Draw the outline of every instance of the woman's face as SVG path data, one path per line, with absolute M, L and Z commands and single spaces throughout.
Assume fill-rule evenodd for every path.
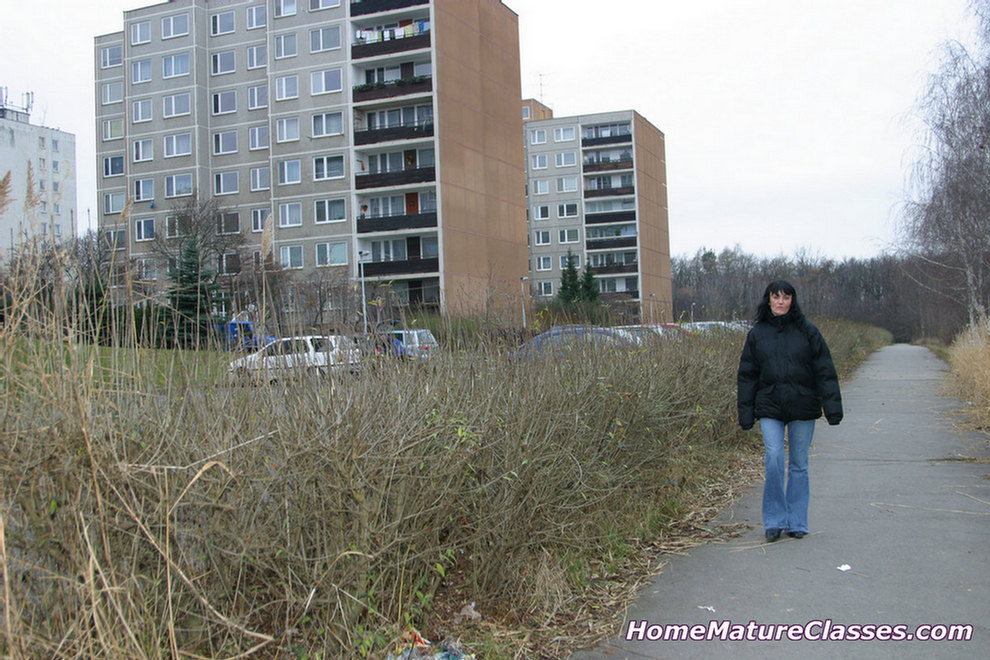
M 783 316 L 789 312 L 792 302 L 792 296 L 781 291 L 782 292 L 771 292 L 770 297 L 770 309 L 774 316 Z

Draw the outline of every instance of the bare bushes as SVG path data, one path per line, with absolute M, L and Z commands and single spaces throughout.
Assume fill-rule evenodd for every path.
M 969 402 L 968 411 L 973 417 L 975 423 L 982 429 L 990 428 L 990 327 L 986 324 L 977 324 L 960 334 L 949 348 L 948 359 L 959 396 L 965 401 Z

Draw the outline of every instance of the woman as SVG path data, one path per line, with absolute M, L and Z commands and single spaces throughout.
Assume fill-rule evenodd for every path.
M 838 378 L 827 344 L 819 331 L 801 312 L 794 287 L 786 281 L 778 280 L 768 285 L 758 306 L 755 325 L 749 332 L 741 355 L 737 379 L 738 414 L 740 426 L 748 431 L 759 418 L 765 446 L 765 478 L 762 513 L 766 540 L 775 542 L 783 532 L 800 539 L 808 533 L 807 515 L 809 499 L 808 457 L 816 420 L 824 414 L 830 426 L 839 424 L 843 416 Z M 785 473 L 785 431 L 788 443 L 788 467 Z

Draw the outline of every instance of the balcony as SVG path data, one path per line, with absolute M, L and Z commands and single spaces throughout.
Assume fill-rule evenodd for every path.
M 633 169 L 633 160 L 631 158 L 615 161 L 609 161 L 588 163 L 584 163 L 583 172 L 588 173 L 610 171 L 629 169 Z
M 418 258 L 403 260 L 379 262 L 366 262 L 362 265 L 365 277 L 384 276 L 390 276 L 439 272 L 439 258 L 434 256 L 429 258 Z
M 611 196 L 630 195 L 634 194 L 635 190 L 634 186 L 621 186 L 623 187 L 592 189 L 588 189 L 584 191 L 584 198 L 595 198 Z
M 356 43 L 352 46 L 352 59 L 358 59 L 398 53 L 430 47 L 431 37 L 428 29 L 422 32 L 418 32 L 419 26 L 410 25 L 414 34 L 397 38 L 386 38 Z
M 359 16 L 416 6 L 428 4 L 428 0 L 355 0 L 351 2 L 351 16 Z
M 420 124 L 365 130 L 355 132 L 354 137 L 355 145 L 365 145 L 391 141 L 417 139 L 430 137 L 434 136 L 434 126 L 432 121 Z
M 431 77 L 421 77 L 405 78 L 390 82 L 357 85 L 353 89 L 353 102 L 371 101 L 407 95 L 431 93 L 433 89 Z
M 585 214 L 585 224 L 600 224 L 624 222 L 634 222 L 636 219 L 636 213 L 634 210 L 622 211 L 603 213 Z
M 636 274 L 638 271 L 638 264 L 634 263 L 630 264 L 613 264 L 597 266 L 592 266 L 592 269 L 596 275 L 629 274 Z
M 621 134 L 623 135 L 608 136 L 592 138 L 582 138 L 582 147 L 589 147 L 613 144 L 632 143 L 632 134 Z
M 364 218 L 358 217 L 357 226 L 357 233 L 364 233 L 428 228 L 437 228 L 437 211 L 423 213 L 371 218 Z
M 423 168 L 409 169 L 393 172 L 359 175 L 355 177 L 355 187 L 360 190 L 371 188 L 388 187 L 401 185 L 431 182 L 435 181 L 436 177 L 435 167 L 427 167 Z
M 591 250 L 595 250 L 619 248 L 627 248 L 636 247 L 638 239 L 634 236 L 620 237 L 597 239 L 590 239 L 586 241 L 586 249 Z

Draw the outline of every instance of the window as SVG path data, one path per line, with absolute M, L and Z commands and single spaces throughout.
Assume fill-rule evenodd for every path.
M 213 54 L 212 59 L 212 73 L 215 75 L 221 75 L 235 72 L 236 66 L 236 55 L 234 49 Z
M 237 131 L 222 131 L 224 132 L 215 133 L 213 137 L 213 151 L 214 155 L 219 155 L 237 153 Z
M 103 176 L 106 177 L 119 176 L 124 174 L 124 156 L 122 155 L 105 157 L 103 161 L 104 165 L 104 171 Z
M 234 275 L 240 273 L 240 263 L 239 254 L 234 252 L 218 255 L 218 268 L 217 273 L 220 275 Z
M 317 200 L 315 203 L 315 211 L 314 215 L 316 223 L 339 222 L 345 220 L 345 210 L 346 208 L 344 199 L 329 199 L 327 200 Z
M 342 113 L 338 112 L 317 114 L 313 116 L 313 137 L 319 137 L 331 135 L 338 135 L 342 134 Z
M 112 229 L 104 232 L 104 237 L 107 245 L 110 249 L 117 250 L 121 250 L 126 248 L 126 230 L 122 229 Z
M 529 120 L 531 115 L 531 111 L 529 106 L 523 106 L 522 111 L 522 117 L 524 121 Z
M 54 172 L 58 172 L 59 170 L 59 161 L 57 160 L 52 160 L 52 171 Z
M 556 167 L 565 167 L 576 166 L 576 152 L 561 152 L 556 154 Z
M 101 68 L 109 68 L 119 66 L 122 64 L 123 56 L 122 46 L 112 46 L 101 49 Z
M 558 205 L 557 213 L 557 217 L 561 218 L 574 217 L 578 216 L 578 207 L 577 203 L 566 203 Z
M 533 181 L 533 194 L 549 194 L 549 187 L 548 180 L 544 179 L 537 179 Z
M 252 215 L 252 232 L 260 232 L 264 230 L 264 225 L 270 214 L 270 209 L 266 207 L 267 208 L 260 208 L 252 209 L 251 213 Z
M 343 156 L 323 156 L 314 159 L 314 180 L 322 180 L 340 178 L 344 178 L 344 171 Z
M 536 154 L 531 157 L 531 169 L 546 169 L 548 166 L 548 159 L 546 154 Z
M 182 156 L 191 154 L 191 133 L 184 133 L 182 134 L 168 135 L 164 137 L 164 153 L 165 157 L 171 157 Z
M 133 23 L 130 30 L 131 34 L 131 45 L 137 45 L 150 42 L 150 22 Z
M 121 211 L 124 203 L 125 195 L 123 192 L 115 192 L 113 193 L 108 193 L 104 194 L 104 213 L 117 213 Z
M 137 140 L 133 142 L 133 161 L 136 162 L 150 161 L 153 157 L 153 140 L 149 138 L 147 139 Z
M 59 150 L 59 143 L 57 139 L 52 139 L 51 144 L 51 148 L 53 152 L 58 152 Z
M 361 205 L 361 210 L 360 219 L 364 219 L 365 216 L 373 218 L 398 216 L 405 214 L 405 200 L 402 195 L 390 196 L 392 197 L 373 198 Z
M 268 107 L 268 89 L 267 85 L 262 85 L 248 88 L 248 109 L 251 110 Z
M 236 112 L 236 93 L 233 89 L 228 91 L 220 92 L 213 94 L 213 114 L 224 114 Z
M 340 0 L 310 0 L 310 10 L 313 11 L 330 8 L 336 7 L 340 7 Z
M 299 269 L 303 268 L 303 259 L 302 246 L 297 245 L 295 246 L 282 246 L 280 249 L 280 263 L 283 268 L 290 269 Z
M 211 35 L 214 36 L 231 33 L 235 31 L 235 16 L 233 11 L 228 11 L 211 16 Z
M 108 104 L 120 102 L 123 100 L 123 82 L 117 82 L 105 83 L 102 88 L 102 104 L 106 105 Z
M 560 266 L 561 270 L 566 270 L 569 266 L 569 264 L 573 264 L 575 268 L 579 267 L 578 255 L 572 254 L 567 255 L 560 255 Z
M 267 190 L 270 189 L 270 167 L 263 167 L 253 168 L 250 170 L 251 184 L 251 191 Z
M 335 242 L 333 243 L 318 243 L 316 246 L 316 264 L 318 267 L 347 265 L 347 246 L 346 242 Z
M 274 16 L 281 17 L 293 15 L 296 13 L 296 0 L 275 0 Z
M 299 121 L 297 117 L 278 119 L 276 122 L 276 136 L 277 142 L 285 142 L 298 140 L 300 136 L 299 131 Z
M 157 279 L 157 265 L 154 259 L 143 258 L 135 261 L 135 276 L 138 281 L 153 281 Z
M 311 94 L 315 95 L 341 91 L 342 87 L 342 77 L 340 69 L 328 69 L 330 70 L 317 71 L 311 73 Z
M 535 245 L 550 245 L 551 241 L 550 236 L 550 231 L 538 231 L 534 233 L 535 237 Z
M 152 120 L 152 101 L 150 98 L 132 102 L 132 122 L 135 123 L 146 122 Z
M 255 46 L 247 47 L 247 68 L 249 69 L 264 68 L 267 64 L 267 47 L 264 45 L 259 45 Z
M 339 25 L 330 27 L 312 30 L 310 32 L 310 52 L 313 53 L 340 48 L 341 45 Z
M 539 295 L 548 297 L 553 295 L 553 283 L 548 281 L 538 282 L 538 289 Z
M 162 20 L 162 39 L 167 39 L 187 35 L 189 32 L 188 14 L 175 15 L 177 16 L 164 17 Z
M 536 258 L 536 266 L 535 270 L 540 271 L 547 271 L 552 270 L 552 258 L 549 256 L 540 256 Z
M 297 53 L 297 39 L 295 33 L 279 34 L 275 38 L 275 59 L 281 59 L 295 56 Z
M 114 140 L 123 138 L 124 123 L 123 119 L 113 119 L 103 121 L 103 140 L 106 141 Z
M 536 220 L 544 220 L 549 219 L 550 215 L 549 209 L 549 205 L 538 205 L 533 207 L 533 218 Z
M 269 148 L 269 129 L 268 125 L 251 127 L 249 130 L 249 150 L 254 150 Z
M 187 53 L 172 55 L 163 57 L 163 78 L 170 78 L 188 75 L 190 71 L 190 55 Z
M 134 241 L 148 241 L 154 238 L 154 218 L 135 219 L 135 224 Z
M 579 239 L 579 230 L 575 228 L 573 229 L 560 229 L 558 239 L 561 244 L 573 243 L 577 243 Z
M 151 80 L 151 59 L 132 62 L 132 84 L 138 84 L 148 82 Z
M 567 127 L 558 127 L 554 129 L 554 142 L 574 141 L 575 137 L 575 129 L 572 125 Z
M 215 194 L 220 195 L 233 194 L 238 192 L 239 184 L 237 171 L 220 172 L 215 175 L 214 190 Z
M 191 225 L 191 217 L 187 215 L 171 215 L 165 217 L 166 235 L 167 238 L 175 238 L 189 234 Z
M 301 182 L 301 161 L 297 159 L 292 160 L 282 161 L 278 163 L 278 179 L 279 185 L 296 184 Z
M 546 143 L 547 139 L 546 129 L 534 129 L 530 131 L 530 144 L 541 144 Z
M 299 226 L 302 224 L 301 203 L 297 202 L 283 203 L 279 205 L 279 227 L 284 227 Z
M 150 201 L 154 199 L 154 179 L 141 179 L 136 181 L 135 180 L 134 195 L 134 201 L 140 202 L 145 201 Z
M 183 93 L 163 97 L 163 113 L 165 118 L 186 115 L 190 114 L 190 93 Z
M 562 177 L 557 179 L 557 192 L 572 192 L 578 190 L 578 181 L 577 177 Z
M 239 213 L 235 212 L 225 212 L 217 215 L 217 226 L 216 230 L 217 234 L 236 234 L 240 232 L 239 217 Z
M 193 191 L 192 174 L 187 173 L 183 174 L 169 175 L 165 177 L 165 198 L 187 196 L 191 195 Z
M 252 29 L 261 28 L 266 26 L 266 5 L 260 5 L 246 8 L 247 18 L 247 29 Z
M 294 75 L 276 78 L 276 100 L 286 100 L 298 97 L 298 77 Z

